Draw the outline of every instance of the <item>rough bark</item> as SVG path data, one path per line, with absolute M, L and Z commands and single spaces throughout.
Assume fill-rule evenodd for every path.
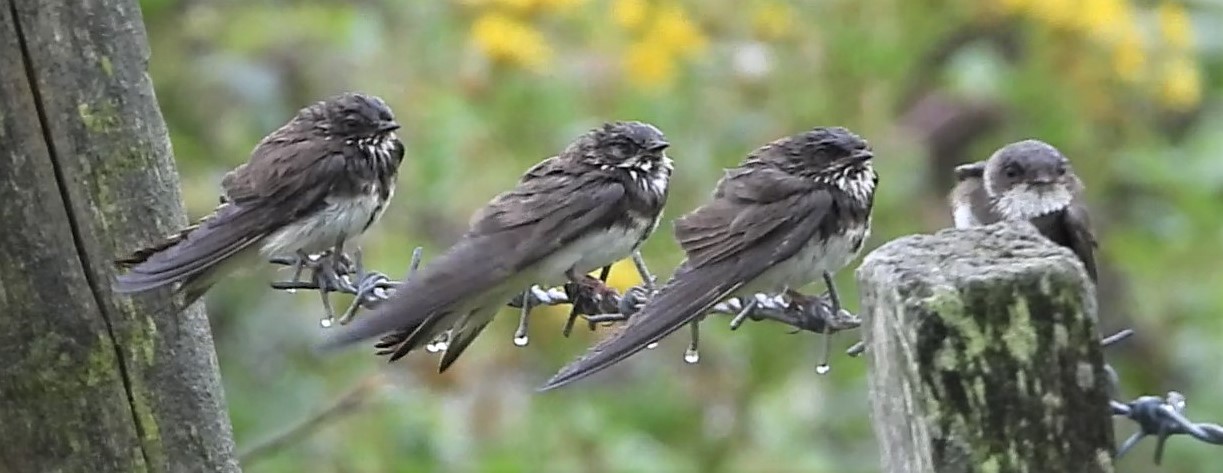
M 0 360 L 0 472 L 84 471 L 238 471 L 208 322 L 200 305 L 177 313 L 168 297 L 124 297 L 111 292 L 116 257 L 185 223 L 167 132 L 146 71 L 149 49 L 136 0 L 88 0 L 82 1 L 0 0 Z
M 1095 322 L 1095 294 L 1083 267 L 1070 251 L 1043 239 L 1030 224 L 1007 224 L 905 237 L 884 245 L 868 255 L 858 273 L 870 367 L 869 386 L 874 431 L 882 452 L 884 472 L 1112 472 L 1113 441 L 1105 374 Z

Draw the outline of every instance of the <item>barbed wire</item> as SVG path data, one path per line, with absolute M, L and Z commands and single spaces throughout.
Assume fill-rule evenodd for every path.
M 1170 391 L 1165 398 L 1154 396 L 1143 396 L 1127 403 L 1116 401 L 1110 401 L 1112 415 L 1128 418 L 1138 424 L 1139 430 L 1129 437 L 1117 451 L 1116 458 L 1120 458 L 1146 437 L 1153 435 L 1156 439 L 1156 448 L 1154 454 L 1154 463 L 1160 466 L 1167 439 L 1174 435 L 1188 435 L 1202 442 L 1223 446 L 1223 426 L 1212 423 L 1197 423 L 1190 420 L 1182 413 L 1187 403 L 1185 396 L 1178 392 Z
M 569 283 L 560 287 L 544 288 L 533 285 L 507 303 L 508 307 L 521 309 L 520 322 L 512 340 L 516 346 L 526 346 L 529 342 L 527 332 L 530 309 L 543 306 L 573 305 L 562 333 L 569 335 L 577 318 L 583 318 L 592 331 L 599 325 L 609 326 L 625 322 L 643 306 L 655 292 L 655 279 L 638 253 L 634 253 L 632 260 L 643 282 L 626 290 L 623 294 L 595 289 L 583 284 Z M 749 298 L 733 298 L 716 305 L 707 315 L 731 315 L 730 328 L 735 331 L 746 321 L 773 321 L 793 328 L 795 333 L 802 331 L 818 333 L 843 331 L 860 327 L 861 321 L 857 315 L 843 309 L 833 315 L 833 305 L 827 296 L 810 296 L 791 291 L 783 295 L 757 294 Z M 304 265 L 320 276 L 331 273 L 334 277 L 314 277 L 309 281 L 292 280 L 271 283 L 273 289 L 286 291 L 309 290 L 353 295 L 355 299 L 337 319 L 329 311 L 319 324 L 325 328 L 349 323 L 362 310 L 371 310 L 390 297 L 401 284 L 382 272 L 366 270 L 359 249 L 332 271 L 313 271 L 330 260 L 326 254 L 307 258 Z M 421 264 L 424 249 L 418 247 L 414 250 L 405 280 L 413 276 Z M 297 267 L 302 265 L 297 258 L 274 258 L 269 261 L 277 265 Z M 445 335 L 427 346 L 429 352 L 445 350 Z M 694 341 L 683 358 L 690 363 L 698 362 Z M 600 279 L 606 280 L 607 274 L 605 270 Z
M 519 325 L 514 334 L 513 343 L 520 347 L 528 345 L 529 309 L 542 306 L 573 305 L 562 334 L 568 337 L 577 318 L 585 319 L 590 330 L 628 321 L 655 293 L 655 279 L 638 253 L 634 253 L 633 262 L 644 283 L 627 289 L 623 294 L 593 289 L 583 284 L 569 283 L 561 287 L 544 288 L 532 285 L 506 304 L 521 310 Z M 790 290 L 787 294 L 756 294 L 750 298 L 733 298 L 716 305 L 709 315 L 733 315 L 729 326 L 735 331 L 747 320 L 777 322 L 791 327 L 797 332 L 833 333 L 861 327 L 861 318 L 843 308 L 834 316 L 828 295 L 808 296 Z M 303 290 L 341 293 L 355 296 L 353 301 L 337 321 L 330 312 L 320 323 L 324 328 L 350 322 L 360 310 L 369 310 L 388 299 L 401 284 L 382 272 L 368 271 L 363 265 L 361 251 L 357 250 L 352 258 L 344 258 L 334 271 L 314 271 L 330 259 L 323 255 L 310 257 L 304 265 L 316 273 L 311 281 L 298 281 L 299 269 L 292 281 L 272 282 L 272 289 L 292 292 Z M 1109 400 L 1112 415 L 1126 418 L 1136 423 L 1140 429 L 1121 444 L 1113 457 L 1119 459 L 1147 436 L 1154 436 L 1158 439 L 1153 463 L 1160 465 L 1166 440 L 1173 435 L 1187 435 L 1205 443 L 1223 445 L 1223 426 L 1211 423 L 1195 423 L 1182 414 L 1186 404 L 1185 396 L 1172 390 L 1165 398 L 1143 396 L 1128 402 Z M 1102 347 L 1109 347 L 1132 336 L 1134 330 L 1124 329 L 1101 340 Z M 405 280 L 411 278 L 420 267 L 424 250 L 418 246 L 413 252 Z M 1110 399 L 1119 391 L 1116 371 L 1106 364 L 1110 387 Z M 845 352 L 850 356 L 858 358 L 865 350 L 865 344 L 859 340 Z M 295 267 L 302 266 L 297 258 L 274 258 L 272 264 Z M 683 359 L 695 364 L 699 358 L 695 353 L 695 330 L 694 339 Z M 445 340 L 428 344 L 428 352 L 445 350 Z M 599 278 L 606 281 L 608 274 L 606 267 Z

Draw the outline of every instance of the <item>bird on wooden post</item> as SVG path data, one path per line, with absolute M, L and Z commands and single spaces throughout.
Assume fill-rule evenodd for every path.
M 988 160 L 957 166 L 955 170 L 957 184 L 949 196 L 956 228 L 965 228 L 1005 221 L 1026 220 L 1034 225 L 1042 235 L 1056 243 L 1072 250 L 1084 265 L 1093 282 L 1098 278 L 1094 254 L 1098 245 L 1090 225 L 1088 212 L 1082 200 L 1083 184 L 1074 172 L 1068 159 L 1056 148 L 1042 141 L 1030 139 L 1009 144 L 999 149 Z

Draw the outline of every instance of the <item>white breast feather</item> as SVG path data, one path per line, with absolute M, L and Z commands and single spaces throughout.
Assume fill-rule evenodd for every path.
M 355 197 L 342 198 L 334 197 L 327 199 L 327 204 L 323 209 L 304 219 L 286 226 L 277 232 L 273 233 L 262 246 L 261 251 L 265 256 L 282 255 L 290 255 L 299 250 L 309 253 L 317 253 L 333 247 L 340 238 L 351 239 L 361 234 L 371 217 L 379 210 L 379 201 L 376 184 L 370 193 Z
M 815 239 L 809 242 L 793 257 L 767 270 L 750 284 L 737 291 L 736 295 L 745 295 L 755 293 L 777 293 L 789 289 L 797 288 L 821 279 L 823 272 L 834 273 L 842 269 L 850 262 L 857 257 L 870 233 L 869 220 L 866 225 L 860 225 L 849 228 L 845 235 L 831 238 L 827 241 L 822 243 Z M 858 242 L 858 248 L 854 247 L 854 242 Z
M 580 275 L 611 264 L 631 255 L 641 238 L 644 224 L 632 229 L 613 225 L 608 231 L 591 234 L 577 240 L 566 247 L 547 257 L 537 265 L 534 272 L 540 284 L 544 286 L 554 286 L 562 284 L 568 280 L 564 272 L 571 268 L 576 268 L 576 273 Z
M 661 194 L 667 191 L 669 183 L 670 172 L 672 168 L 672 161 L 668 158 L 664 156 L 662 160 L 662 164 L 658 170 L 646 169 L 649 179 L 642 180 L 643 187 L 646 187 L 646 190 Z
M 962 203 L 957 203 L 953 208 L 953 217 L 955 228 L 968 228 L 980 225 L 971 207 L 971 205 Z
M 1028 220 L 1063 209 L 1071 203 L 1073 196 L 1067 189 L 1061 187 L 1052 189 L 1042 192 L 1034 190 L 1027 184 L 1021 184 L 994 198 L 993 209 L 1003 218 L 1009 220 Z

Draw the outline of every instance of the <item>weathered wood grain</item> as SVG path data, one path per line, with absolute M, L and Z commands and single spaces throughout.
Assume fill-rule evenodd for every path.
M 136 0 L 88 0 L 80 1 L 0 0 L 0 360 L 0 470 L 18 472 L 83 471 L 238 471 L 208 321 L 199 306 L 178 313 L 166 297 L 124 297 L 111 292 L 114 258 L 185 223 L 167 132 L 146 71 L 149 49 Z

